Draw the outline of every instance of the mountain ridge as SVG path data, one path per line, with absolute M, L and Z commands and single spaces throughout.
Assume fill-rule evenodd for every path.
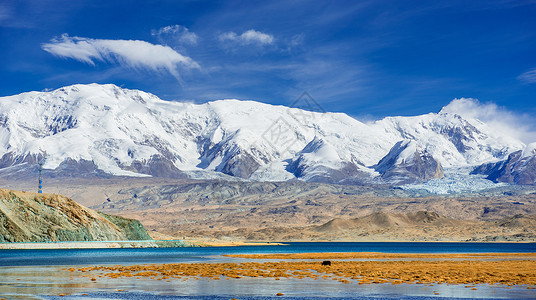
M 74 176 L 84 176 L 75 172 L 79 168 L 97 176 L 146 176 L 176 178 L 220 178 L 271 181 L 299 180 L 336 183 L 364 183 L 378 180 L 382 175 L 372 168 L 400 141 L 410 140 L 440 166 L 430 164 L 429 168 L 476 165 L 504 160 L 510 154 L 526 147 L 522 142 L 512 137 L 498 135 L 492 128 L 476 119 L 465 119 L 455 114 L 443 112 L 411 117 L 390 117 L 368 124 L 363 123 L 343 113 L 327 113 L 311 112 L 295 108 L 233 99 L 219 100 L 198 104 L 164 101 L 153 95 L 142 91 L 122 89 L 114 85 L 89 84 L 68 86 L 49 92 L 31 92 L 0 98 L 0 174 L 7 168 L 17 166 L 24 169 L 43 160 L 44 168 L 53 173 L 59 169 Z M 414 172 L 404 178 L 402 182 L 418 182 L 428 180 L 425 174 L 438 172 L 432 171 Z

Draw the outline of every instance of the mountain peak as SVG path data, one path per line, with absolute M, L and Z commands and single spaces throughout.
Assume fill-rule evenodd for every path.
M 341 113 L 313 113 L 294 108 L 273 105 L 247 100 L 227 99 L 200 104 L 166 101 L 143 91 L 124 89 L 112 84 L 78 84 L 47 92 L 33 92 L 0 98 L 0 175 L 3 167 L 28 163 L 27 157 L 41 157 L 45 162 L 44 167 L 51 172 L 69 166 L 69 170 L 74 170 L 77 163 L 98 174 L 134 176 L 186 176 L 181 172 L 202 178 L 213 178 L 222 173 L 236 177 L 259 180 L 286 180 L 290 178 L 339 181 L 361 176 L 373 176 L 374 170 L 364 166 L 373 166 L 391 152 L 396 154 L 395 166 L 411 162 L 416 158 L 430 157 L 440 165 L 447 167 L 473 165 L 504 159 L 511 153 L 523 149 L 526 145 L 515 139 L 498 133 L 481 122 L 447 114 L 429 114 L 411 117 L 389 117 L 371 124 L 365 124 Z
M 418 144 L 414 141 L 408 140 L 404 140 L 398 142 L 393 146 L 388 154 L 374 167 L 381 175 L 384 180 L 398 184 L 408 183 L 418 181 L 426 181 L 430 179 L 444 177 L 442 165 L 437 160 L 424 149 L 419 148 Z

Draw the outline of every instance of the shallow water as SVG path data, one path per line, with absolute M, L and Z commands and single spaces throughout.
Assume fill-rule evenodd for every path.
M 196 299 L 200 297 L 219 299 L 271 299 L 269 298 L 304 299 L 310 297 L 364 298 L 425 299 L 429 297 L 482 298 L 536 298 L 536 290 L 527 290 L 525 286 L 508 287 L 500 286 L 476 285 L 476 291 L 463 285 L 381 284 L 360 285 L 356 282 L 346 284 L 332 280 L 295 279 L 251 278 L 211 280 L 203 279 L 190 279 L 154 280 L 147 278 L 120 278 L 116 279 L 100 278 L 93 282 L 87 277 L 82 277 L 79 272 L 71 272 L 64 270 L 67 266 L 159 263 L 216 262 L 242 261 L 245 259 L 225 258 L 222 254 L 342 252 L 436 253 L 531 252 L 536 252 L 536 244 L 456 243 L 292 243 L 288 246 L 260 246 L 196 248 L 126 249 L 48 250 L 0 250 L 0 298 L 79 299 L 158 299 L 162 297 L 180 296 L 184 299 Z M 276 293 L 284 293 L 284 297 L 276 297 Z M 64 298 L 58 294 L 70 294 Z
M 216 297 L 244 299 L 244 297 L 259 299 L 263 297 L 275 297 L 277 293 L 283 293 L 285 298 L 302 299 L 308 297 L 324 297 L 351 298 L 370 297 L 404 299 L 418 299 L 430 297 L 467 298 L 498 298 L 519 299 L 536 297 L 534 292 L 523 287 L 513 287 L 478 285 L 476 290 L 460 285 L 375 284 L 361 285 L 355 282 L 348 284 L 344 284 L 334 280 L 292 279 L 284 278 L 277 280 L 270 278 L 245 278 L 224 280 L 190 279 L 184 280 L 180 279 L 156 281 L 148 278 L 97 279 L 96 283 L 85 277 L 73 276 L 72 272 L 64 271 L 57 267 L 15 267 L 12 274 L 4 277 L 5 273 L 1 275 L 0 294 L 8 299 L 23 298 L 48 299 L 81 299 L 85 298 L 116 299 L 157 299 L 163 296 L 179 296 L 196 298 L 203 295 L 208 298 Z M 65 297 L 59 297 L 60 294 L 70 294 Z
M 1 271 L 0 295 L 9 299 L 22 298 L 63 299 L 68 298 L 75 299 L 90 298 L 113 299 L 156 299 L 162 296 L 181 296 L 186 297 L 209 296 L 221 296 L 227 299 L 250 297 L 254 298 L 276 296 L 277 292 L 285 294 L 285 298 L 293 297 L 298 300 L 307 297 L 333 297 L 346 298 L 367 297 L 402 298 L 413 297 L 417 299 L 424 297 L 487 298 L 536 298 L 536 293 L 523 287 L 508 288 L 503 286 L 476 285 L 477 289 L 473 290 L 462 285 L 378 284 L 360 285 L 356 282 L 345 284 L 332 280 L 294 279 L 282 278 L 278 281 L 271 278 L 246 278 L 225 280 L 189 279 L 185 280 L 179 279 L 157 281 L 147 278 L 130 278 L 110 279 L 98 278 L 96 282 L 91 281 L 89 277 L 81 277 L 60 267 L 38 267 L 14 267 L 9 272 Z M 59 297 L 58 294 L 70 294 L 66 297 Z

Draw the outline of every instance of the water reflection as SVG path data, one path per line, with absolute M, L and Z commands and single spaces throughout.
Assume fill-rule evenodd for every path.
M 361 285 L 356 282 L 346 284 L 333 280 L 315 279 L 302 279 L 282 278 L 278 280 L 271 278 L 249 278 L 212 280 L 204 279 L 183 279 L 155 280 L 147 278 L 119 278 L 115 279 L 96 277 L 96 281 L 91 281 L 91 277 L 84 277 L 85 273 L 65 271 L 63 267 L 14 267 L 10 268 L 0 268 L 0 298 L 13 299 L 53 299 L 61 294 L 66 296 L 60 298 L 80 298 L 82 294 L 97 295 L 101 293 L 110 293 L 127 298 L 134 297 L 139 293 L 150 293 L 154 295 L 197 296 L 208 296 L 213 295 L 233 297 L 249 297 L 274 296 L 278 293 L 283 293 L 287 297 L 358 297 L 369 296 L 403 298 L 408 296 L 415 297 L 428 297 L 433 296 L 475 298 L 532 298 L 536 297 L 534 290 L 527 290 L 525 286 L 512 287 L 480 285 L 476 285 L 476 290 L 460 285 L 435 284 L 431 285 L 415 284 L 373 284 Z

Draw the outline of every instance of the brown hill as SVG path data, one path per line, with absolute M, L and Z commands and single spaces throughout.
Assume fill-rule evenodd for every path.
M 243 239 L 261 241 L 310 241 L 321 240 L 344 241 L 536 241 L 536 216 L 518 215 L 493 221 L 471 220 L 459 220 L 443 216 L 435 212 L 425 211 L 419 211 L 414 213 L 398 214 L 380 212 L 357 218 L 349 219 L 339 218 L 333 219 L 321 225 L 315 225 L 299 227 L 273 227 L 260 229 L 244 228 L 233 230 L 194 230 L 183 234 L 189 236 L 210 237 L 218 239 Z
M 526 227 L 532 227 L 536 228 L 536 216 L 527 216 L 520 214 L 519 214 L 512 217 L 505 218 L 497 221 L 497 225 L 501 227 L 515 228 Z
M 32 242 L 55 241 L 93 241 L 116 240 L 147 240 L 151 239 L 143 226 L 139 221 L 116 216 L 107 215 L 84 207 L 64 196 L 52 194 L 41 194 L 21 192 L 10 190 L 0 189 L 0 242 Z
M 336 218 L 316 228 L 315 231 L 322 232 L 332 232 L 346 230 L 366 229 L 370 230 L 375 229 L 383 229 L 397 227 L 403 227 L 429 224 L 432 225 L 451 225 L 456 221 L 454 220 L 440 215 L 435 212 L 420 211 L 415 213 L 401 214 L 396 214 L 380 212 L 374 213 L 363 217 L 351 219 L 346 219 Z

